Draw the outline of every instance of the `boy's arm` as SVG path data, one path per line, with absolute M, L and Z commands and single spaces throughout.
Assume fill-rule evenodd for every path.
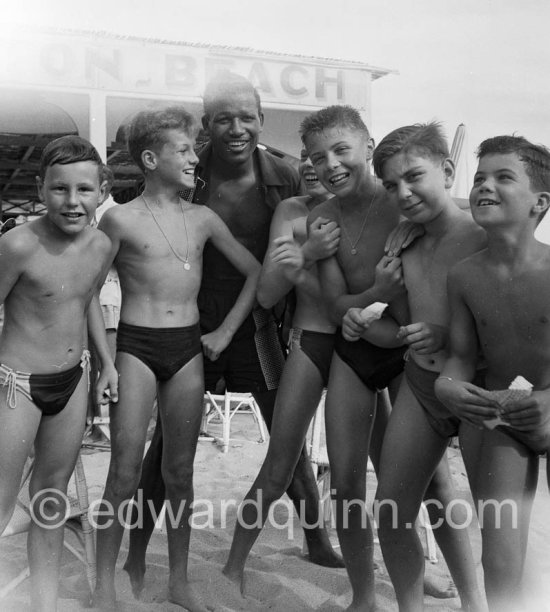
M 341 324 L 342 319 L 350 308 L 364 308 L 375 302 L 391 302 L 404 291 L 403 278 L 400 259 L 384 256 L 376 266 L 375 275 L 375 281 L 372 286 L 362 292 L 349 295 L 344 275 L 335 256 L 319 261 L 318 266 L 322 290 L 329 307 L 329 311 L 332 319 L 337 325 Z
M 237 299 L 220 326 L 212 332 L 201 336 L 201 340 L 205 355 L 212 361 L 216 360 L 221 352 L 228 346 L 236 332 L 242 324 L 254 306 L 256 290 L 261 267 L 255 257 L 242 245 L 235 239 L 223 221 L 212 211 L 207 211 L 211 216 L 210 224 L 211 232 L 210 237 L 214 245 L 246 278 L 245 282 Z
M 271 308 L 285 296 L 294 286 L 298 286 L 310 294 L 320 296 L 320 285 L 317 275 L 307 271 L 317 260 L 335 254 L 338 245 L 340 231 L 337 224 L 321 217 L 317 218 L 309 228 L 307 240 L 300 246 L 293 237 L 293 229 L 292 201 L 288 200 L 280 203 L 275 210 L 270 229 L 270 246 L 266 254 L 263 264 L 257 291 L 258 302 L 265 308 Z
M 91 301 L 88 311 L 88 329 L 89 335 L 94 345 L 101 364 L 100 375 L 96 385 L 96 400 L 97 404 L 106 404 L 118 401 L 118 374 L 112 360 L 106 337 L 104 322 L 99 301 L 99 291 L 96 291 Z
M 436 396 L 459 418 L 472 424 L 477 427 L 481 427 L 486 419 L 496 418 L 498 405 L 491 397 L 490 393 L 484 389 L 470 383 L 475 375 L 478 357 L 478 342 L 474 317 L 467 305 L 460 290 L 460 271 L 453 267 L 448 277 L 448 291 L 450 307 L 449 356 L 441 373 L 434 386 Z

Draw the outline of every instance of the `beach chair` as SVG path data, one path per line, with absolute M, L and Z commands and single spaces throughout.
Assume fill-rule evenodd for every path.
M 206 392 L 204 399 L 205 405 L 201 431 L 208 436 L 208 426 L 211 420 L 216 417 L 222 422 L 222 437 L 214 437 L 215 440 L 221 443 L 224 453 L 228 452 L 229 447 L 231 420 L 238 413 L 247 413 L 253 416 L 260 435 L 258 442 L 262 443 L 266 441 L 266 434 L 262 415 L 258 406 L 252 394 L 248 393 L 240 393 L 226 392 L 222 395 Z
M 80 561 L 85 565 L 87 579 L 91 592 L 95 588 L 96 572 L 96 565 L 94 531 L 90 523 L 88 513 L 89 504 L 87 483 L 81 456 L 79 452 L 73 475 L 75 492 L 73 497 L 69 488 L 69 499 L 70 505 L 69 514 L 64 527 L 76 535 L 79 548 L 74 546 L 64 538 L 64 546 L 69 551 Z M 24 470 L 19 494 L 13 516 L 1 537 L 7 537 L 23 533 L 29 530 L 31 522 L 29 505 L 30 505 L 28 486 L 33 466 L 33 458 L 28 458 Z M 0 599 L 4 598 L 30 575 L 30 571 L 28 566 L 6 585 L 0 588 Z

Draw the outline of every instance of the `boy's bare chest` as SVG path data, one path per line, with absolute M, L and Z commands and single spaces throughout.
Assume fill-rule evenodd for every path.
M 37 254 L 22 279 L 34 300 L 47 301 L 58 304 L 72 299 L 89 296 L 94 290 L 102 269 L 102 262 L 95 259 L 93 253 L 81 253 L 77 256 L 73 253 L 51 255 L 45 250 Z
M 518 342 L 539 342 L 545 339 L 550 341 L 550 285 L 547 280 L 547 275 L 539 271 L 523 273 L 515 277 L 504 278 L 488 275 L 469 285 L 465 297 L 468 305 L 475 319 L 479 333 L 491 336 L 512 338 L 517 337 Z

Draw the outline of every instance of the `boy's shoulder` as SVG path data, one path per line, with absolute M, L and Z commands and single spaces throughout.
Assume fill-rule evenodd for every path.
M 325 217 L 333 221 L 339 221 L 339 216 L 340 210 L 337 197 L 333 195 L 333 197 L 318 205 L 309 213 L 308 218 L 308 223 L 310 223 L 319 217 Z
M 307 204 L 311 198 L 308 196 L 295 196 L 286 199 L 279 202 L 276 208 L 277 214 L 283 214 L 285 217 L 298 215 L 303 216 L 309 214 L 309 210 Z
M 40 242 L 38 229 L 40 220 L 38 219 L 18 226 L 1 236 L 0 241 L 0 253 L 16 253 L 20 256 L 33 253 Z

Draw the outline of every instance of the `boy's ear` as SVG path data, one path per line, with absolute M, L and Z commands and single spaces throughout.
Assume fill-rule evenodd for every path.
M 104 180 L 100 185 L 98 197 L 98 205 L 102 204 L 106 198 L 107 194 L 107 191 L 108 181 Z
M 372 159 L 374 150 L 375 148 L 375 142 L 373 138 L 369 137 L 368 136 L 367 143 L 367 161 L 369 161 Z
M 537 194 L 537 201 L 532 208 L 532 212 L 537 216 L 538 216 L 548 209 L 550 206 L 550 192 L 541 192 Z
M 40 201 L 40 202 L 44 202 L 44 198 L 43 191 L 44 185 L 42 180 L 40 176 L 36 175 L 35 179 L 37 187 L 38 197 Z
M 449 189 L 453 186 L 456 174 L 456 170 L 454 162 L 450 158 L 446 158 L 443 163 L 443 169 L 445 177 L 445 188 Z
M 143 165 L 146 170 L 154 170 L 157 164 L 156 155 L 154 151 L 147 149 L 141 152 L 141 160 Z
M 264 121 L 264 113 L 260 111 L 259 113 L 260 125 L 260 133 L 263 129 Z

